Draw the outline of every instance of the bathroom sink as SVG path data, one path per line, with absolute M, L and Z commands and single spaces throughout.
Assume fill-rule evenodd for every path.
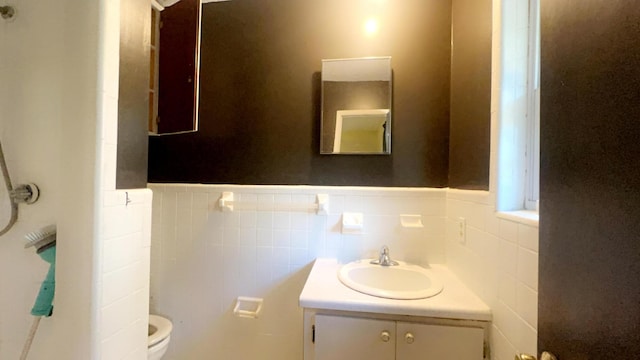
M 349 263 L 341 267 L 338 273 L 338 278 L 345 286 L 362 293 L 383 298 L 404 300 L 421 299 L 431 297 L 438 294 L 442 291 L 443 287 L 442 283 L 433 272 L 422 267 L 401 262 L 396 266 L 383 266 L 370 264 L 371 259 L 364 259 Z

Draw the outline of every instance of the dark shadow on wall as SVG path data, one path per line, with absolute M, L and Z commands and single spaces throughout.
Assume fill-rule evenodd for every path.
M 149 4 L 132 1 L 123 1 L 121 6 L 120 33 L 119 89 L 118 106 L 118 136 L 116 178 L 116 189 L 146 188 L 147 184 L 148 134 L 147 130 L 149 77 L 150 70 L 148 38 L 150 25 Z

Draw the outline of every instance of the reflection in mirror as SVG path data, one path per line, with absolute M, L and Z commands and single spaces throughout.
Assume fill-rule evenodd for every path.
M 376 58 L 362 58 L 327 60 L 322 61 L 322 102 L 320 154 L 391 154 L 391 100 L 392 86 L 390 57 L 378 57 Z
M 151 71 L 149 85 L 149 134 L 161 134 L 196 131 L 198 122 L 198 73 L 201 13 L 201 0 L 152 0 L 151 55 Z
M 386 125 L 389 117 L 389 109 L 376 109 L 372 110 L 338 110 L 336 116 L 333 153 L 364 153 L 368 152 L 379 153 L 385 153 L 390 135 Z

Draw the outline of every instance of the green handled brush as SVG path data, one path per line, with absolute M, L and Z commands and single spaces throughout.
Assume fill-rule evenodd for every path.
M 25 235 L 26 242 L 25 249 L 32 246 L 36 248 L 36 253 L 44 260 L 51 265 L 45 279 L 42 284 L 34 305 L 30 313 L 35 316 L 51 316 L 53 309 L 53 301 L 55 290 L 55 275 L 56 253 L 56 229 L 55 225 L 51 225 L 36 231 Z

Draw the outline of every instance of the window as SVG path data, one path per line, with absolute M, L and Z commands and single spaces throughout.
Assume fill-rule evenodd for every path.
M 494 89 L 493 96 L 499 96 L 498 128 L 499 134 L 497 141 L 498 148 L 497 157 L 498 166 L 497 171 L 497 211 L 536 210 L 539 194 L 539 106 L 540 92 L 539 9 L 538 0 L 503 0 L 499 22 L 501 33 L 498 46 L 500 50 L 500 89 Z

